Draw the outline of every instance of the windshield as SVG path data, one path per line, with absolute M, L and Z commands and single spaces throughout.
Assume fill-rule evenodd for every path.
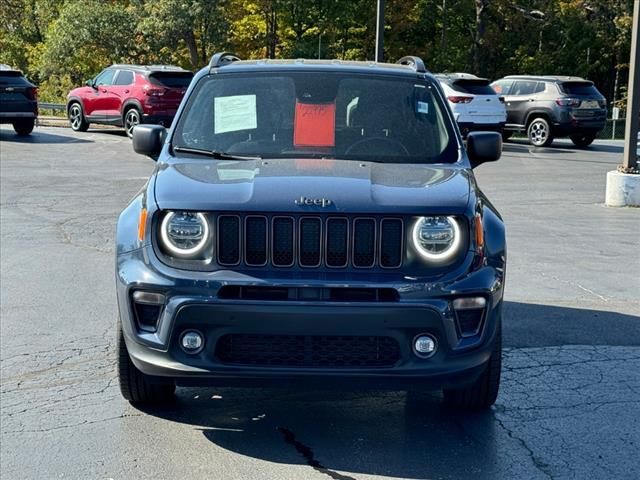
M 456 162 L 458 153 L 451 123 L 432 85 L 426 81 L 413 78 L 350 74 L 314 71 L 305 73 L 281 72 L 274 74 L 226 74 L 204 77 L 198 84 L 177 124 L 172 143 L 174 147 L 197 149 L 244 156 L 349 159 L 401 163 L 427 163 Z

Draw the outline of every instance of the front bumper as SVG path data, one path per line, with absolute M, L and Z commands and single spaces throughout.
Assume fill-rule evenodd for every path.
M 117 288 L 121 321 L 129 354 L 137 368 L 148 375 L 174 378 L 178 384 L 259 385 L 307 381 L 377 388 L 438 388 L 465 385 L 476 379 L 489 359 L 502 310 L 503 272 L 486 265 L 457 279 L 441 283 L 405 279 L 399 276 L 382 283 L 379 278 L 368 281 L 355 279 L 337 282 L 325 279 L 259 278 L 232 271 L 202 272 L 186 272 L 155 263 L 143 248 L 117 257 Z M 391 366 L 328 367 L 249 365 L 230 364 L 220 359 L 215 345 L 224 335 L 248 335 L 313 336 L 362 336 L 391 338 L 399 345 L 399 358 Z M 394 288 L 399 294 L 397 301 L 377 302 L 276 301 L 234 300 L 219 298 L 220 288 L 227 285 L 271 285 L 303 287 L 353 287 Z M 455 316 L 450 301 L 454 296 L 482 295 L 488 300 L 479 333 L 474 338 L 461 338 L 457 332 Z M 160 315 L 156 332 L 141 331 L 136 321 L 132 303 L 132 292 L 138 290 L 164 293 L 167 299 Z M 437 339 L 439 349 L 434 356 L 424 360 L 414 354 L 412 348 L 414 337 L 427 332 Z M 196 355 L 185 354 L 179 345 L 181 333 L 191 329 L 201 332 L 206 339 L 204 349 Z

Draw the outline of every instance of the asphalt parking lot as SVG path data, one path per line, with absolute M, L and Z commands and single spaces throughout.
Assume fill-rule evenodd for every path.
M 509 255 L 504 326 L 505 346 L 502 390 L 494 410 L 480 414 L 456 414 L 441 408 L 437 394 L 386 393 L 263 389 L 180 389 L 174 407 L 138 411 L 120 398 L 115 375 L 115 329 L 117 314 L 114 286 L 113 232 L 117 215 L 144 182 L 154 163 L 133 153 L 129 140 L 118 130 L 92 130 L 81 135 L 66 128 L 39 127 L 29 139 L 18 138 L 8 126 L 0 129 L 0 300 L 1 316 L 0 353 L 0 476 L 4 479 L 135 479 L 139 478 L 280 479 L 370 479 L 374 478 L 443 479 L 510 479 L 515 478 L 640 479 L 640 209 L 615 209 L 603 207 L 605 174 L 621 161 L 622 143 L 600 142 L 584 152 L 561 140 L 556 148 L 534 149 L 523 143 L 506 143 L 503 160 L 477 168 L 478 183 L 504 216 L 508 229 Z

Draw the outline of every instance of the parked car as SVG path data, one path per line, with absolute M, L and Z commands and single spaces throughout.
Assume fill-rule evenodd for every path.
M 446 97 L 463 136 L 472 131 L 497 131 L 501 133 L 506 121 L 506 111 L 503 98 L 498 96 L 495 91 L 491 88 L 489 80 L 466 73 L 454 73 L 452 74 L 439 74 L 435 75 L 444 91 Z
M 418 57 L 404 57 L 398 65 L 332 61 L 242 61 L 228 54 L 216 54 L 208 66 L 197 73 L 169 131 L 159 125 L 139 125 L 133 131 L 133 149 L 159 162 L 148 183 L 119 216 L 116 235 L 116 281 L 120 315 L 117 365 L 122 396 L 137 404 L 171 399 L 177 384 L 248 385 L 309 382 L 324 388 L 364 385 L 370 388 L 443 388 L 446 403 L 470 410 L 489 407 L 497 396 L 501 365 L 501 322 L 506 254 L 504 225 L 498 213 L 477 186 L 472 167 L 500 158 L 502 137 L 496 132 L 470 132 L 465 146 L 437 82 Z M 357 108 L 347 115 L 356 98 Z
M 606 99 L 597 89 L 592 82 L 579 77 L 563 76 L 508 76 L 493 83 L 492 86 L 497 94 L 504 96 L 507 109 L 507 120 L 503 139 L 507 139 L 515 132 L 525 132 L 531 144 L 539 147 L 550 146 L 555 137 L 569 137 L 576 146 L 585 147 L 591 144 L 598 133 L 605 127 L 607 114 Z
M 37 93 L 37 87 L 26 79 L 22 72 L 3 64 L 0 67 L 0 123 L 11 123 L 15 131 L 18 135 L 29 135 L 33 129 L 38 116 Z
M 86 86 L 74 89 L 67 95 L 67 113 L 71 128 L 75 131 L 86 131 L 91 123 L 123 126 L 128 136 L 132 136 L 133 128 L 140 123 L 155 123 L 168 126 L 170 125 L 185 92 L 193 76 L 192 72 L 174 66 L 156 65 L 145 66 L 135 65 L 111 65 L 94 78 L 86 82 Z

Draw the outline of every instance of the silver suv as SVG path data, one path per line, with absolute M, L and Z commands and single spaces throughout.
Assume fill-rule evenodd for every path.
M 504 97 L 507 111 L 507 120 L 502 137 L 506 140 L 515 132 L 525 132 L 532 145 L 542 147 L 550 146 L 555 137 L 569 137 L 577 147 L 586 147 L 593 142 L 598 132 L 604 128 L 607 115 L 606 100 L 592 82 L 579 77 L 561 76 L 508 76 L 495 82 L 491 85 L 497 94 Z

